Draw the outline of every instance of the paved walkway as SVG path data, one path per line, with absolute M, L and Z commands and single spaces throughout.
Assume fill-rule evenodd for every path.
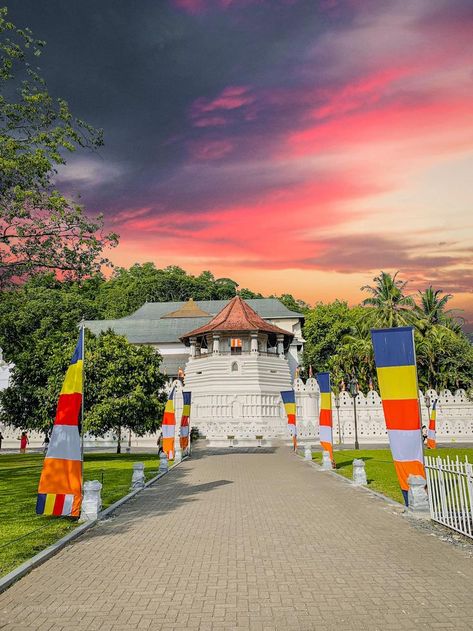
M 292 455 L 287 448 L 254 453 L 199 454 L 120 509 L 114 517 L 97 526 L 0 596 L 0 629 L 93 629 L 110 630 L 151 629 L 155 630 L 272 629 L 290 630 L 357 629 L 473 629 L 473 562 L 464 551 L 423 532 L 380 499 L 320 471 Z

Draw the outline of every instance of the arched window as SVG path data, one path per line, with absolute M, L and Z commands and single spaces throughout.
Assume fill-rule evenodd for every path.
M 238 364 L 237 362 L 233 362 L 231 366 L 231 371 L 234 372 L 238 372 L 239 368 Z

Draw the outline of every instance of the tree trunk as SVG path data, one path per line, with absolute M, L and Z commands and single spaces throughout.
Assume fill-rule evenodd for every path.
M 118 426 L 118 434 L 117 449 L 116 453 L 119 454 L 121 454 L 121 426 Z

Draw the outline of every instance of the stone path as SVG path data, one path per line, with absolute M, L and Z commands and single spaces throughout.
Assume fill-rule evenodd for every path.
M 423 532 L 383 501 L 322 472 L 295 457 L 287 447 L 255 453 L 198 454 L 118 511 L 116 516 L 96 527 L 0 596 L 0 629 L 45 630 L 73 629 L 128 630 L 133 629 L 174 630 L 255 629 L 308 630 L 339 629 L 473 629 L 473 562 L 464 551 Z

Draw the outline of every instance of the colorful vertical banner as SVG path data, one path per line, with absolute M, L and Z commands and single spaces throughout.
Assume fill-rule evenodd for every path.
M 332 401 L 330 377 L 330 372 L 317 373 L 316 377 L 320 391 L 320 404 L 319 427 L 319 437 L 322 448 L 329 452 L 331 460 L 333 464 L 333 428 Z
M 82 327 L 77 344 L 64 380 L 58 402 L 55 419 L 39 483 L 36 510 L 37 514 L 60 516 L 79 516 L 82 498 L 82 464 L 81 441 L 79 426 L 81 411 L 83 391 L 83 355 L 84 331 Z
M 436 449 L 436 411 L 437 399 L 433 403 L 430 415 L 429 424 L 427 435 L 427 447 L 430 449 Z
M 189 443 L 189 423 L 191 403 L 191 392 L 183 392 L 183 407 L 181 420 L 180 437 L 180 446 L 182 450 L 187 450 Z
M 174 400 L 175 392 L 175 387 L 173 387 L 169 395 L 165 408 L 162 424 L 163 450 L 169 459 L 174 459 L 175 428 L 176 423 L 175 418 Z
M 399 328 L 372 330 L 371 334 L 380 392 L 394 465 L 406 505 L 408 501 L 408 478 L 410 474 L 426 477 L 423 462 L 423 444 L 418 396 L 418 386 L 413 331 L 412 327 L 399 327 Z
M 281 395 L 284 405 L 287 416 L 288 421 L 288 425 L 293 442 L 294 450 L 297 448 L 297 436 L 296 413 L 296 409 L 295 394 L 294 390 L 289 390 L 287 391 L 281 391 Z

